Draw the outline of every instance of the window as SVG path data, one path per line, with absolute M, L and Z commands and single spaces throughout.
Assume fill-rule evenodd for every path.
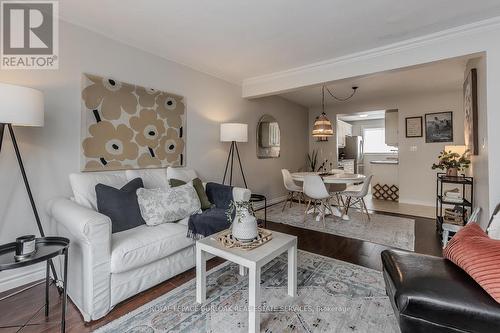
M 396 147 L 392 147 L 385 144 L 385 128 L 364 128 L 363 131 L 363 135 L 364 153 L 392 153 L 391 149 L 392 150 L 397 149 Z

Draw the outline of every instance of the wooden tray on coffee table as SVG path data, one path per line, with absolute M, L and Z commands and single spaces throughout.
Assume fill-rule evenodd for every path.
M 254 249 L 266 243 L 272 239 L 272 232 L 269 230 L 261 228 L 258 228 L 258 236 L 252 241 L 247 242 L 243 242 L 238 240 L 232 236 L 231 229 L 228 229 L 222 232 L 217 236 L 216 240 L 224 246 L 224 247 L 229 248 L 241 249 L 247 251 Z

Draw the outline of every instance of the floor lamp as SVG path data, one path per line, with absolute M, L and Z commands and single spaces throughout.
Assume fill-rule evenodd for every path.
M 42 92 L 31 88 L 24 87 L 2 83 L 0 83 L 0 155 L 1 153 L 2 145 L 5 128 L 8 129 L 25 186 L 41 238 L 46 236 L 45 235 L 32 193 L 30 187 L 14 132 L 13 126 L 23 126 L 40 127 L 44 125 L 44 101 Z M 50 264 L 54 279 L 57 281 L 56 270 L 51 260 Z
M 229 179 L 229 185 L 232 185 L 233 171 L 233 167 L 235 155 L 235 151 L 238 160 L 239 166 L 242 176 L 244 183 L 246 189 L 247 187 L 246 180 L 240 158 L 237 142 L 248 142 L 248 125 L 240 123 L 222 123 L 220 126 L 220 142 L 231 142 L 231 144 L 225 168 L 222 184 L 225 184 L 228 168 L 230 168 Z

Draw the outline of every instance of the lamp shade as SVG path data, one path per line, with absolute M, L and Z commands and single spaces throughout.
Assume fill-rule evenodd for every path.
M 34 89 L 25 87 L 2 83 L 0 83 L 0 123 L 9 124 L 20 126 L 36 126 L 40 127 L 44 125 L 44 100 L 42 92 Z
M 320 116 L 316 117 L 315 121 L 313 125 L 312 134 L 313 137 L 324 137 L 333 136 L 333 129 L 331 121 L 327 118 L 326 114 L 323 112 Z
M 448 152 L 459 153 L 457 154 L 462 155 L 466 152 L 467 148 L 465 145 L 451 145 L 449 146 L 445 146 L 445 151 Z
M 231 142 L 233 141 L 238 142 L 248 142 L 248 125 L 241 123 L 222 123 L 220 126 L 220 142 Z

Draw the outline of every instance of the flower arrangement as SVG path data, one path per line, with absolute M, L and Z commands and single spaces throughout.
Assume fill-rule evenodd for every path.
M 231 201 L 230 205 L 226 211 L 226 217 L 229 223 L 233 223 L 232 215 L 235 210 L 236 212 L 235 217 L 235 221 L 236 220 L 241 223 L 242 218 L 243 218 L 248 214 L 252 214 L 253 216 L 253 211 L 252 204 L 248 201 Z
M 471 160 L 469 158 L 469 150 L 466 150 L 461 156 L 459 153 L 450 151 L 443 150 L 438 157 L 438 163 L 434 163 L 432 166 L 433 170 L 437 169 L 446 170 L 448 176 L 456 176 L 459 171 L 463 171 L 470 167 Z

